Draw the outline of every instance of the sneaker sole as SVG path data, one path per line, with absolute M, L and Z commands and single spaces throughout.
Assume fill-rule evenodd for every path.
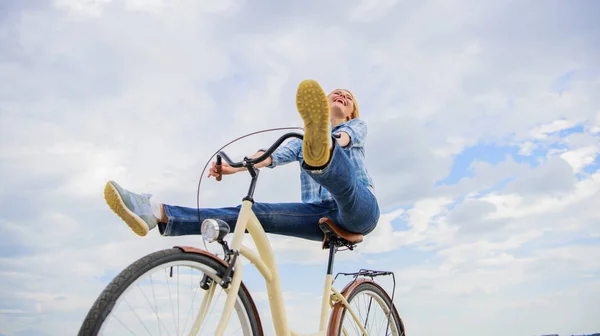
M 128 209 L 124 203 L 120 195 L 115 187 L 108 181 L 105 186 L 104 193 L 104 197 L 107 204 L 137 235 L 142 236 L 146 236 L 149 230 L 147 224 L 137 215 Z
M 320 167 L 326 165 L 329 160 L 330 154 L 330 136 L 329 132 L 330 112 L 327 97 L 320 85 L 315 80 L 304 80 L 300 84 L 297 90 L 296 101 L 297 110 L 304 121 L 304 137 L 302 150 L 303 150 L 304 161 L 309 165 L 315 167 Z

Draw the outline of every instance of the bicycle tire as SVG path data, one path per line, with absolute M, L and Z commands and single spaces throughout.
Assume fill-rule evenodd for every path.
M 151 253 L 134 262 L 118 274 L 105 288 L 98 297 L 84 319 L 80 328 L 78 336 L 96 336 L 101 328 L 103 323 L 114 307 L 117 300 L 134 281 L 147 272 L 163 264 L 178 261 L 187 261 L 196 262 L 207 266 L 215 270 L 219 274 L 223 274 L 226 268 L 226 262 L 204 254 L 186 252 L 179 248 L 172 248 Z M 246 287 L 242 281 L 238 295 L 251 326 L 252 335 L 262 335 L 263 333 L 260 318 L 255 305 Z
M 349 304 L 351 304 L 354 298 L 359 294 L 366 291 L 369 291 L 380 297 L 385 303 L 388 308 L 391 306 L 391 316 L 400 336 L 406 336 L 403 322 L 395 307 L 386 291 L 375 282 L 369 279 L 362 278 L 350 282 L 344 289 L 341 294 L 345 297 Z M 342 334 L 342 327 L 344 319 L 346 316 L 347 308 L 341 302 L 337 302 L 333 307 L 330 319 L 327 336 L 338 336 Z

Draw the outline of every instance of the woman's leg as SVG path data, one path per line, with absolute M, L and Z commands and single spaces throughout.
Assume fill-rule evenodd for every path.
M 150 201 L 150 195 L 134 193 L 123 188 L 114 181 L 110 181 L 106 184 L 105 197 L 110 208 L 125 221 L 136 234 L 144 236 L 151 230 L 158 226 L 160 234 L 167 236 L 173 236 L 201 234 L 201 223 L 208 218 L 221 219 L 229 224 L 231 232 L 233 232 L 241 206 L 218 208 L 201 208 L 198 217 L 198 209 L 171 205 L 162 205 L 162 212 L 156 203 Z M 336 206 L 332 200 L 319 205 L 302 203 L 254 203 L 252 209 L 261 223 L 265 231 L 269 233 L 291 236 L 312 240 L 323 240 L 323 235 L 318 226 L 318 222 L 321 217 L 334 217 Z
M 323 168 L 316 170 L 303 164 L 302 169 L 318 183 L 329 191 L 338 207 L 338 211 L 332 219 L 336 221 L 339 226 L 351 232 L 366 234 L 370 233 L 375 227 L 378 221 L 380 215 L 380 211 L 376 197 L 365 185 L 358 183 L 354 167 L 348 156 L 335 140 L 333 146 L 332 155 L 329 163 Z
M 318 225 L 319 219 L 323 217 L 333 217 L 335 212 L 335 202 L 325 202 L 321 205 L 302 203 L 254 203 L 252 209 L 266 232 L 270 233 L 319 241 L 323 239 L 323 234 Z M 174 236 L 200 234 L 201 224 L 207 218 L 221 219 L 230 225 L 230 233 L 234 231 L 236 223 L 241 206 L 217 208 L 201 208 L 199 214 L 197 208 L 186 207 L 163 204 L 163 210 L 168 222 L 158 224 L 160 233 L 165 236 Z

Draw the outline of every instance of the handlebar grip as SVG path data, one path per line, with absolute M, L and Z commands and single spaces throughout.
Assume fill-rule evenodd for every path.
M 223 180 L 222 179 L 222 170 L 221 166 L 222 162 L 222 159 L 220 155 L 217 155 L 216 166 L 218 175 L 216 176 L 216 180 L 219 181 Z

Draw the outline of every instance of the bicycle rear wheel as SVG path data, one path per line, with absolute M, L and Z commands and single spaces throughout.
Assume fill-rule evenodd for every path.
M 370 336 L 375 335 L 384 335 L 405 336 L 405 332 L 403 323 L 395 307 L 392 303 L 390 298 L 384 290 L 372 280 L 364 279 L 359 279 L 350 283 L 342 293 L 348 302 L 351 308 L 357 316 L 361 324 Z M 328 335 L 363 335 L 362 331 L 344 304 L 338 302 L 333 307 L 330 320 Z
M 188 335 L 197 319 L 202 322 L 198 335 L 214 335 L 221 311 L 227 295 L 219 283 L 226 268 L 222 263 L 207 255 L 196 253 L 187 253 L 178 248 L 173 248 L 152 253 L 136 261 L 121 272 L 101 293 L 91 308 L 84 320 L 78 335 Z M 262 335 L 262 329 L 258 313 L 246 288 L 242 282 L 225 335 Z M 197 317 L 203 303 L 207 303 L 204 317 Z

